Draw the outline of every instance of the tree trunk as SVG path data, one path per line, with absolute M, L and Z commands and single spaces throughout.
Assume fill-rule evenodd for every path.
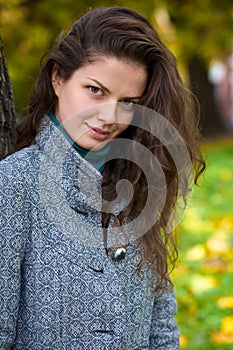
M 189 63 L 189 74 L 191 86 L 192 91 L 199 101 L 201 110 L 201 130 L 204 137 L 214 137 L 225 136 L 227 133 L 227 131 L 219 113 L 214 96 L 214 90 L 212 85 L 208 79 L 208 73 L 203 62 L 197 57 L 193 57 Z
M 11 151 L 11 147 L 12 135 L 14 131 L 16 118 L 14 106 L 13 94 L 10 79 L 7 68 L 5 58 L 3 51 L 3 47 L 1 37 L 0 38 L 0 160 L 10 151 Z

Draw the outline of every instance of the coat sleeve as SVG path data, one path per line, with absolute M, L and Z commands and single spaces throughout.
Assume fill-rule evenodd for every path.
M 179 350 L 179 333 L 177 325 L 174 317 L 177 311 L 177 303 L 174 295 L 174 291 L 172 290 L 155 299 L 154 304 L 152 318 L 150 334 L 150 343 L 149 350 Z
M 15 176 L 6 174 L 9 169 L 9 167 L 2 166 L 3 160 L 0 164 L 0 292 L 0 349 L 3 350 L 11 349 L 15 337 L 17 316 L 19 306 L 20 292 L 20 268 L 23 255 L 23 248 L 24 244 L 23 233 L 24 218 L 22 198 L 22 192 L 18 186 L 17 190 L 15 184 Z

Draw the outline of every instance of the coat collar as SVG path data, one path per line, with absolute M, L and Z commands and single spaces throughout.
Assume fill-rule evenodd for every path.
M 39 187 L 41 203 L 50 222 L 55 224 L 58 230 L 73 240 L 85 245 L 94 246 L 100 246 L 103 239 L 103 234 L 101 222 L 102 196 L 102 174 L 77 153 L 65 137 L 47 117 L 41 125 L 41 129 L 36 139 L 36 145 L 39 149 Z
M 41 127 L 41 130 L 36 138 L 36 143 L 42 152 L 41 163 L 40 169 L 46 171 L 50 174 L 54 181 L 54 185 L 56 188 L 55 194 L 59 191 L 65 192 L 65 196 L 69 203 L 73 208 L 90 211 L 101 210 L 101 189 L 102 177 L 101 173 L 97 170 L 76 151 L 70 144 L 61 132 L 46 115 Z
M 81 243 L 97 247 L 103 246 L 102 214 L 103 209 L 102 192 L 102 175 L 74 149 L 63 134 L 53 123 L 50 119 L 46 116 L 41 126 L 41 129 L 35 140 L 40 152 L 39 184 L 40 188 L 40 196 L 48 216 L 59 228 L 62 232 Z M 128 243 L 128 239 L 134 241 L 136 237 L 132 237 L 135 228 L 130 226 L 129 231 L 125 232 L 116 227 L 114 229 L 111 224 L 108 230 L 108 246 L 114 246 Z M 111 211 L 115 216 L 119 213 L 127 202 L 122 197 L 118 203 L 115 203 Z

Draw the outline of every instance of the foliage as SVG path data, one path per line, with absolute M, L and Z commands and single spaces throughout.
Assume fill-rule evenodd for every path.
M 232 291 L 233 269 L 233 191 L 233 176 L 232 172 L 233 166 L 233 141 L 227 141 L 205 145 L 205 151 L 207 155 L 207 169 L 205 177 L 199 188 L 195 188 L 190 207 L 182 225 L 179 236 L 180 256 L 173 278 L 179 305 L 179 310 L 177 318 L 181 331 L 181 339 L 182 349 L 189 350 L 231 350 L 233 343 L 233 296 Z
M 25 106 L 28 101 L 33 82 L 39 69 L 40 58 L 50 47 L 53 43 L 61 28 L 70 22 L 77 16 L 89 8 L 90 5 L 88 0 L 85 1 L 85 5 L 78 5 L 81 3 L 70 0 L 65 2 L 61 0 L 52 0 L 49 2 L 44 0 L 36 1 L 7 0 L 2 3 L 1 21 L 2 25 L 1 30 L 3 39 L 5 46 L 5 52 L 14 89 L 16 110 L 20 110 Z
M 157 0 L 156 2 L 158 6 L 157 14 L 159 15 L 159 24 L 161 24 L 161 31 L 164 32 L 164 38 L 169 44 L 172 40 L 172 45 L 176 46 L 179 55 L 182 60 L 188 60 L 194 55 L 198 56 L 208 63 L 211 60 L 217 57 L 223 58 L 228 54 L 232 47 L 233 37 L 233 2 L 228 0 L 219 1 L 217 0 L 197 0 L 193 1 L 185 0 Z M 166 15 L 161 11 L 166 11 L 168 18 L 163 17 Z M 171 37 L 168 33 L 172 31 Z

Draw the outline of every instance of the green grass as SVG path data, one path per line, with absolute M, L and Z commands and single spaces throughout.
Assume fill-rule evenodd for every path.
M 179 247 L 180 255 L 177 266 L 172 276 L 175 288 L 179 308 L 177 316 L 177 320 L 181 333 L 181 348 L 187 350 L 228 350 L 233 349 L 233 140 L 208 143 L 203 148 L 207 158 L 207 170 L 198 187 L 194 188 L 190 206 L 186 214 L 179 231 Z

